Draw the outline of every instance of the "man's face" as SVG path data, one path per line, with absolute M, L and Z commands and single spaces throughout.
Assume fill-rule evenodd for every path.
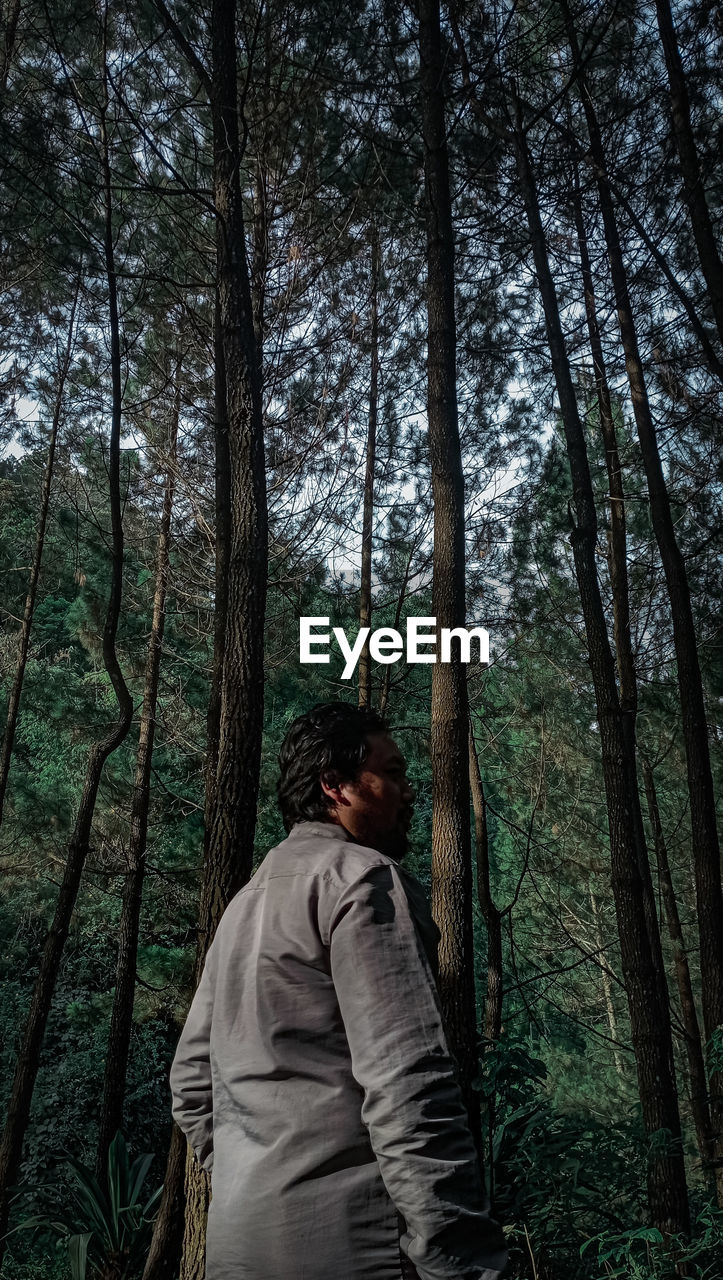
M 330 786 L 322 780 L 323 791 L 334 801 L 333 820 L 341 825 L 357 843 L 376 849 L 400 861 L 407 851 L 407 837 L 413 811 L 414 794 L 406 775 L 406 761 L 394 741 L 385 732 L 368 735 L 369 752 L 355 780 Z

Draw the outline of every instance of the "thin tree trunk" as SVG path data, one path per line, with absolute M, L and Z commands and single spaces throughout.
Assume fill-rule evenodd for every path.
M 5 1129 L 0 1147 L 0 1263 L 4 1250 L 8 1208 L 8 1193 L 18 1174 L 47 1020 L 89 846 L 97 794 L 105 761 L 126 737 L 132 721 L 133 705 L 116 655 L 116 638 L 122 595 L 123 539 L 120 481 L 120 454 L 122 397 L 120 335 L 114 251 L 111 174 L 106 119 L 108 100 L 107 67 L 104 62 L 104 98 L 100 115 L 105 211 L 104 250 L 109 293 L 111 352 L 112 409 L 108 462 L 109 492 L 112 537 L 110 592 L 102 639 L 103 662 L 118 701 L 118 721 L 91 749 L 74 829 L 69 841 L 67 858 L 55 913 L 46 941 L 17 1060 Z
M 475 844 L 478 900 L 487 930 L 487 981 L 484 1029 L 487 1053 L 499 1039 L 502 1025 L 503 992 L 502 916 L 493 899 L 491 892 L 487 808 L 472 725 L 470 718 L 469 731 L 469 778 L 475 825 Z M 487 1140 L 488 1195 L 493 1215 L 495 1206 L 495 1167 L 494 1152 L 496 1121 L 496 1094 L 492 1092 L 488 1095 L 486 1116 Z
M 414 555 L 418 546 L 413 542 L 408 555 L 396 603 L 393 629 L 398 630 L 402 611 L 406 598 Z M 378 706 L 379 715 L 384 719 L 387 709 L 391 686 L 391 664 L 385 664 L 379 693 Z
M 659 550 L 670 600 L 688 778 L 699 931 L 703 1015 L 706 1039 L 710 1040 L 723 1023 L 723 893 L 719 845 L 703 689 L 687 571 L 678 543 L 639 351 L 624 262 L 598 120 L 586 78 L 581 74 L 578 78 L 595 172 L 627 374 L 649 494 L 652 523 Z M 716 1158 L 723 1160 L 723 1070 L 711 1074 L 711 1110 L 716 1143 Z M 573 55 L 579 63 L 579 45 L 565 0 L 561 0 Z
M 502 1022 L 503 967 L 501 913 L 495 904 L 491 893 L 487 808 L 475 740 L 470 722 L 469 742 L 470 786 L 475 824 L 477 880 L 478 901 L 487 929 L 488 974 L 485 1011 L 485 1039 L 490 1042 L 496 1042 L 499 1038 Z
M 123 893 L 115 987 L 105 1064 L 103 1093 L 96 1163 L 96 1177 L 102 1186 L 106 1183 L 108 1151 L 116 1133 L 121 1127 L 132 1026 L 137 963 L 137 953 L 144 877 L 158 688 L 165 620 L 165 604 L 169 570 L 170 541 L 181 396 L 180 381 L 180 363 L 176 362 L 176 394 L 168 440 L 167 473 L 158 541 L 152 621 L 145 669 L 144 690 L 131 812 L 128 864 Z
M 205 955 L 224 909 L 235 892 L 251 877 L 262 739 L 264 674 L 263 649 L 268 543 L 261 387 L 246 252 L 239 170 L 242 148 L 239 130 L 236 61 L 235 0 L 214 0 L 212 15 L 212 79 L 211 98 L 214 144 L 214 193 L 219 232 L 218 297 L 226 375 L 231 505 L 227 570 L 228 595 L 216 787 L 201 894 L 196 979 L 200 979 Z M 201 1280 L 204 1270 L 205 1230 L 209 1193 L 209 1178 L 189 1156 L 186 1172 L 186 1217 L 180 1280 Z
M 263 354 L 266 277 L 268 257 L 267 195 L 264 171 L 262 167 L 261 160 L 257 158 L 254 168 L 253 254 L 252 258 L 251 285 L 253 322 L 258 362 L 261 370 Z
M 619 1040 L 617 1022 L 612 995 L 609 969 L 605 963 L 601 963 L 600 968 L 604 998 L 611 1040 L 613 1044 L 613 1055 L 617 1073 L 622 1079 L 625 1075 L 621 1056 L 617 1044 Z M 597 903 L 592 888 L 590 888 L 589 895 L 593 921 L 595 946 L 599 955 L 602 957 L 603 947 L 603 939 L 600 924 Z
M 651 827 L 653 835 L 668 931 L 673 944 L 676 979 L 680 1002 L 691 1088 L 691 1105 L 700 1157 L 708 1181 L 714 1183 L 719 1206 L 723 1208 L 723 1167 L 714 1168 L 715 1150 L 708 1097 L 708 1090 L 700 1028 L 679 912 L 669 864 L 667 847 L 662 825 L 653 771 L 648 759 L 641 756 L 641 762 Z
M 591 352 L 609 488 L 610 523 L 608 536 L 610 573 L 613 603 L 613 626 L 620 690 L 621 709 L 629 714 L 637 711 L 637 686 L 630 628 L 630 610 L 627 565 L 627 547 L 625 497 L 612 402 L 604 359 L 590 259 L 577 168 L 575 168 L 574 214 L 579 247 L 586 319 Z
M 263 11 L 263 57 L 262 74 L 255 83 L 255 97 L 257 116 L 254 129 L 255 157 L 253 164 L 253 213 L 250 239 L 251 245 L 250 282 L 253 322 L 259 374 L 263 386 L 265 322 L 266 314 L 267 276 L 269 266 L 269 221 L 273 216 L 273 197 L 269 211 L 269 164 L 273 168 L 273 161 L 269 155 L 269 122 L 273 119 L 275 102 L 271 79 L 274 62 L 274 36 L 271 10 L 267 5 Z
M 71 362 L 75 319 L 80 283 L 79 279 L 71 310 L 67 340 L 62 362 L 58 372 L 58 382 L 54 404 L 46 465 L 43 484 L 35 549 L 18 643 L 18 653 L 15 674 L 9 697 L 5 733 L 0 751 L 0 826 L 2 822 L 7 787 L 28 653 L 36 598 L 42 562 L 47 521 L 53 477 L 55 456 L 58 433 L 61 420 L 64 390 Z
M 0 67 L 0 94 L 4 95 L 6 91 L 10 68 L 15 50 L 17 34 L 17 27 L 20 14 L 20 0 L 9 0 L 7 15 L 5 22 L 2 58 L 2 63 Z
M 427 223 L 428 397 L 428 429 L 434 509 L 433 611 L 439 627 L 455 628 L 465 625 L 464 485 L 457 415 L 454 279 L 454 247 L 444 105 L 439 0 L 419 0 L 420 71 Z M 477 1038 L 474 975 L 467 693 L 465 672 L 459 660 L 434 664 L 432 678 L 431 745 L 433 789 L 432 866 L 432 911 L 441 933 L 439 953 L 441 1003 L 451 1046 L 459 1064 L 460 1080 L 474 1134 L 479 1144 L 479 1098 L 471 1086 L 477 1072 Z
M 225 364 L 219 302 L 217 293 L 214 315 L 214 424 L 215 528 L 214 644 L 207 718 L 207 742 L 205 768 L 204 835 L 204 869 L 208 863 L 212 813 L 216 802 L 216 782 L 220 729 L 221 701 L 228 604 L 228 558 L 229 554 L 231 489 Z M 186 1163 L 188 1147 L 185 1136 L 174 1122 L 164 1177 L 163 1193 L 142 1280 L 177 1280 L 184 1237 Z M 199 936 L 194 973 L 199 968 L 200 940 Z M 217 256 L 221 252 L 217 233 Z
M 531 235 L 533 255 L 545 316 L 546 327 L 564 429 L 573 487 L 574 525 L 571 538 L 596 700 L 610 835 L 612 882 L 644 1123 L 649 1135 L 666 1128 L 672 1139 L 667 1149 L 654 1148 L 648 1164 L 648 1196 L 652 1220 L 665 1234 L 689 1231 L 689 1216 L 668 1005 L 662 1002 L 646 917 L 633 806 L 640 805 L 633 763 L 628 758 L 612 653 L 599 588 L 595 555 L 597 520 L 586 446 L 562 331 L 556 294 L 550 267 L 534 177 L 518 109 L 518 123 L 514 138 L 518 172 Z
M 360 628 L 371 627 L 372 609 L 372 544 L 378 403 L 379 358 L 378 323 L 378 295 L 380 251 L 377 225 L 373 220 L 371 230 L 371 335 L 369 408 L 363 509 L 359 619 Z M 368 640 L 362 648 L 359 660 L 359 707 L 370 707 L 372 697 L 371 664 Z
M 185 1201 L 185 1189 L 184 1180 L 188 1146 L 185 1136 L 177 1125 L 173 1122 L 169 1149 L 164 1176 L 163 1191 L 149 1251 L 144 1268 L 142 1280 L 177 1280 L 180 1263 L 183 1232 Z
M 623 210 L 668 282 L 674 294 L 683 306 L 693 330 L 700 343 L 702 353 L 710 371 L 719 381 L 723 382 L 723 363 L 717 355 L 710 337 L 696 310 L 695 306 L 677 279 L 665 255 L 646 229 L 644 224 L 617 184 L 610 181 L 610 189 L 618 204 Z
M 702 273 L 705 279 L 720 339 L 723 344 L 723 266 L 708 207 L 691 121 L 690 104 L 685 76 L 669 0 L 656 0 L 657 19 L 665 57 L 670 90 L 672 124 L 683 180 L 683 191 L 697 248 Z
M 215 529 L 214 632 L 214 643 L 209 702 L 207 712 L 207 745 L 205 767 L 205 797 L 204 808 L 205 822 L 204 865 L 207 859 L 211 829 L 211 820 L 215 804 L 219 746 L 224 662 L 228 608 L 228 572 L 231 532 L 231 472 L 225 355 L 219 302 L 217 296 L 214 317 L 214 385 Z M 220 244 L 216 249 L 220 255 Z
M 573 204 L 580 256 L 586 318 L 593 365 L 609 489 L 610 519 L 608 537 L 608 558 L 613 604 L 613 627 L 620 696 L 620 711 L 630 777 L 637 790 L 632 812 L 649 939 L 659 985 L 661 1003 L 668 1007 L 669 998 L 658 918 L 641 806 L 638 799 L 636 733 L 638 702 L 637 681 L 631 635 L 625 497 L 613 410 L 597 314 L 597 306 L 577 169 L 575 165 Z

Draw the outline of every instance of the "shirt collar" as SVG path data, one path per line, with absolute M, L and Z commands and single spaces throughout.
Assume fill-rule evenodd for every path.
M 304 820 L 297 823 L 292 827 L 288 838 L 305 838 L 309 837 L 334 839 L 349 843 L 350 838 L 344 827 L 339 824 L 320 820 L 314 820 L 308 821 Z

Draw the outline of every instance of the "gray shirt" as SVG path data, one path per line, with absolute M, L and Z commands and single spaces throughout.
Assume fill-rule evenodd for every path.
M 421 886 L 391 858 L 349 841 L 343 828 L 326 822 L 303 822 L 265 858 L 255 875 L 230 903 L 216 933 L 171 1069 L 173 1114 L 204 1167 L 212 1171 L 212 1197 L 207 1234 L 206 1280 L 399 1280 L 405 1254 L 422 1280 L 497 1280 L 507 1260 L 502 1234 L 488 1215 L 467 1118 L 444 1034 L 432 966 L 435 932 Z

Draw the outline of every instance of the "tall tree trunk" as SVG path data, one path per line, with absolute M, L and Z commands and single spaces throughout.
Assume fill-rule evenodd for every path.
M 207 741 L 205 766 L 204 837 L 204 869 L 207 865 L 213 811 L 216 800 L 216 780 L 218 760 L 223 672 L 228 604 L 228 562 L 230 538 L 231 485 L 225 363 L 219 302 L 217 292 L 214 316 L 214 420 L 215 538 L 214 642 L 209 699 L 207 711 Z M 177 1280 L 182 1251 L 184 1232 L 186 1163 L 188 1150 L 186 1138 L 174 1122 L 172 1127 L 161 1200 L 142 1280 Z M 221 256 L 217 225 L 217 257 Z M 197 947 L 195 971 L 199 968 L 199 951 Z
M 261 75 L 255 79 L 254 97 L 256 109 L 256 117 L 253 128 L 255 157 L 253 163 L 253 209 L 250 239 L 251 244 L 250 282 L 252 311 L 259 375 L 263 387 L 264 376 L 264 346 L 266 311 L 267 277 L 269 266 L 269 224 L 273 217 L 273 198 L 270 194 L 269 174 L 273 172 L 274 163 L 270 127 L 276 105 L 275 93 L 272 87 L 272 71 L 274 64 L 274 36 L 272 11 L 268 5 L 263 10 L 263 49 Z
M 647 1170 L 648 1196 L 652 1221 L 665 1234 L 689 1231 L 689 1218 L 668 1004 L 662 1001 L 646 916 L 634 808 L 639 802 L 634 762 L 629 762 L 614 665 L 600 593 L 595 556 L 597 520 L 585 440 L 562 331 L 554 283 L 550 269 L 537 191 L 518 106 L 514 140 L 518 173 L 531 236 L 534 262 L 544 309 L 546 328 L 560 406 L 572 479 L 574 520 L 571 539 L 596 700 L 611 846 L 611 874 L 644 1123 L 649 1135 L 666 1128 L 673 1139 L 665 1149 L 652 1149 Z
M 221 915 L 232 895 L 248 880 L 252 867 L 262 736 L 264 668 L 263 650 L 268 544 L 261 387 L 253 327 L 239 173 L 241 153 L 237 111 L 234 0 L 215 0 L 213 11 L 213 40 L 214 62 L 212 108 L 214 127 L 214 182 L 216 213 L 220 224 L 218 290 L 226 384 L 230 482 L 230 512 L 227 560 L 227 603 L 215 802 L 213 808 L 206 874 L 200 916 L 204 956 Z
M 637 686 L 630 628 L 630 609 L 627 564 L 627 546 L 625 498 L 612 402 L 607 375 L 597 314 L 597 307 L 577 167 L 575 167 L 574 215 L 579 248 L 586 320 L 591 353 L 609 489 L 610 520 L 608 537 L 610 574 L 613 604 L 613 625 L 622 711 L 628 715 L 634 715 L 637 709 Z
M 610 978 L 610 971 L 606 963 L 600 962 L 600 970 L 611 1041 L 613 1042 L 613 1055 L 617 1073 L 620 1077 L 624 1077 L 624 1071 L 621 1054 L 617 1046 L 619 1038 Z M 602 958 L 603 950 L 603 940 L 597 904 L 592 887 L 589 892 L 595 944 L 598 953 Z
M 108 1151 L 116 1133 L 121 1127 L 132 1026 L 137 964 L 137 953 L 143 889 L 158 688 L 165 620 L 165 604 L 169 570 L 171 522 L 174 493 L 178 430 L 181 404 L 180 363 L 176 362 L 176 392 L 167 448 L 167 472 L 158 541 L 152 621 L 144 677 L 144 689 L 131 811 L 128 863 L 123 892 L 115 988 L 105 1063 L 103 1092 L 96 1163 L 96 1177 L 102 1186 L 106 1183 Z
M 235 892 L 251 877 L 262 739 L 264 671 L 263 650 L 268 544 L 261 385 L 246 253 L 240 178 L 241 142 L 239 134 L 234 0 L 214 0 L 212 16 L 212 75 L 211 98 L 214 146 L 214 197 L 219 230 L 218 295 L 226 377 L 231 500 L 227 571 L 228 593 L 216 787 L 201 894 L 196 979 L 200 978 L 206 953 L 224 909 Z M 180 1280 L 201 1280 L 204 1271 L 205 1229 L 209 1192 L 208 1177 L 189 1156 L 186 1172 L 186 1218 Z
M 0 64 L 0 95 L 4 95 L 6 91 L 10 68 L 15 50 L 17 34 L 17 27 L 20 14 L 20 0 L 9 0 L 4 26 L 4 33 L 2 55 L 2 60 Z
M 495 1042 L 499 1039 L 502 1022 L 503 963 L 502 946 L 502 915 L 494 902 L 491 890 L 487 809 L 475 740 L 470 721 L 469 740 L 470 786 L 475 824 L 475 836 L 478 900 L 487 931 L 488 974 L 484 1026 L 486 1041 Z
M 650 945 L 659 986 L 661 1003 L 668 1007 L 669 999 L 656 905 L 641 806 L 638 799 L 636 730 L 638 703 L 637 680 L 631 634 L 628 572 L 625 497 L 612 403 L 603 352 L 577 166 L 575 166 L 573 206 L 580 256 L 586 319 L 593 365 L 609 489 L 609 507 L 608 558 L 613 604 L 613 627 L 620 696 L 621 721 L 626 747 L 626 757 L 636 792 L 632 813 Z
M 219 299 L 217 295 L 214 317 L 214 435 L 215 567 L 214 590 L 214 643 L 209 700 L 207 712 L 207 743 L 205 767 L 204 836 L 204 866 L 208 858 L 212 819 L 216 798 L 216 781 L 218 765 L 224 662 L 228 608 L 228 574 L 231 532 L 231 472 L 226 370 Z M 217 260 L 220 259 L 220 244 L 217 242 Z
M 55 456 L 58 433 L 61 420 L 64 391 L 71 362 L 75 320 L 80 282 L 79 278 L 70 314 L 67 340 L 63 358 L 58 371 L 58 380 L 52 418 L 46 465 L 41 496 L 40 510 L 35 549 L 18 643 L 18 651 L 15 674 L 9 696 L 5 733 L 0 751 L 0 826 L 2 822 L 3 813 L 28 653 L 36 598 L 42 562 L 47 521 L 53 477 Z
M 371 627 L 372 609 L 372 545 L 378 402 L 379 358 L 378 317 L 378 292 L 380 252 L 378 230 L 375 221 L 371 223 L 371 309 L 369 410 L 363 507 L 359 619 L 360 628 Z M 371 665 L 368 639 L 361 651 L 358 668 L 359 674 L 359 707 L 370 707 L 372 698 Z
M 714 1183 L 719 1206 L 723 1208 L 723 1167 L 714 1168 L 715 1150 L 708 1097 L 705 1064 L 698 1017 L 678 906 L 670 870 L 667 847 L 662 825 L 653 770 L 648 760 L 642 755 L 641 762 L 649 814 L 668 929 L 673 945 L 676 979 L 680 1003 L 691 1089 L 691 1106 L 699 1151 L 706 1178 Z
M 420 71 L 427 224 L 428 398 L 428 429 L 434 509 L 433 611 L 439 628 L 465 626 L 464 485 L 457 415 L 454 247 L 444 103 L 439 0 L 419 0 Z M 441 1003 L 451 1046 L 458 1062 L 461 1084 L 474 1134 L 479 1143 L 479 1098 L 471 1086 L 477 1071 L 477 1038 L 474 975 L 467 693 L 465 671 L 458 659 L 447 664 L 435 663 L 432 676 L 431 740 L 433 816 L 432 839 L 432 910 L 441 934 L 439 954 Z
M 638 344 L 621 244 L 607 172 L 601 134 L 591 93 L 585 75 L 581 73 L 578 80 L 589 136 L 622 343 L 633 408 L 647 481 L 653 527 L 660 554 L 670 602 L 687 767 L 699 930 L 702 1003 L 706 1039 L 710 1040 L 723 1024 L 723 893 L 720 856 L 704 697 L 690 593 L 685 564 L 677 540 Z M 723 1070 L 711 1075 L 711 1108 L 716 1144 L 716 1158 L 723 1160 Z M 580 59 L 578 40 L 565 0 L 559 0 L 567 22 L 568 40 L 577 63 Z
M 142 1280 L 178 1280 L 182 1246 L 185 1203 L 185 1172 L 188 1148 L 187 1140 L 177 1125 L 173 1122 L 170 1143 L 164 1174 L 163 1192 L 147 1258 L 145 1263 Z
M 705 362 L 713 376 L 723 383 L 723 363 L 716 353 L 711 339 L 693 303 L 675 275 L 665 254 L 661 249 L 659 244 L 650 234 L 633 206 L 625 196 L 618 184 L 610 181 L 610 189 L 617 203 L 622 209 L 671 288 L 673 294 L 681 304 L 687 315 L 692 329 L 698 339 Z
M 97 794 L 105 761 L 124 740 L 132 722 L 133 705 L 116 653 L 116 638 L 122 595 L 123 539 L 120 481 L 120 456 L 122 396 L 120 337 L 113 231 L 111 170 L 106 120 L 108 101 L 108 74 L 104 62 L 104 96 L 100 116 L 105 223 L 104 234 L 105 263 L 108 282 L 111 349 L 112 410 L 108 460 L 109 494 L 112 534 L 110 591 L 102 639 L 103 662 L 118 702 L 118 721 L 91 749 L 74 829 L 69 841 L 67 859 L 54 916 L 43 951 L 26 1025 L 21 1038 L 6 1123 L 0 1148 L 0 1263 L 4 1252 L 9 1190 L 15 1181 L 19 1169 L 45 1029 L 89 845 Z
M 656 0 L 656 12 L 666 63 L 670 90 L 672 126 L 683 179 L 683 190 L 699 258 L 702 273 L 706 282 L 720 339 L 723 344 L 723 264 L 710 216 L 691 121 L 690 104 L 684 71 L 669 0 Z
M 494 902 L 491 891 L 487 808 L 471 718 L 469 728 L 469 778 L 475 825 L 475 844 L 478 900 L 487 931 L 487 983 L 484 1020 L 485 1052 L 489 1051 L 499 1039 L 502 1025 L 503 988 L 502 915 Z M 487 1192 L 493 1214 L 495 1203 L 495 1171 L 494 1150 L 496 1123 L 496 1095 L 492 1091 L 487 1098 L 487 1157 L 488 1179 Z
M 414 556 L 419 547 L 415 538 L 410 547 L 395 607 L 393 630 L 399 630 L 402 611 L 407 595 Z M 385 664 L 379 692 L 378 705 L 379 716 L 385 718 L 391 689 L 391 674 L 392 668 L 391 664 Z
M 254 203 L 252 237 L 253 248 L 251 270 L 251 290 L 253 321 L 258 363 L 261 371 L 263 357 L 264 325 L 266 286 L 266 275 L 268 264 L 268 239 L 267 194 L 264 168 L 261 159 L 257 157 L 254 166 Z M 271 55 L 268 48 L 267 57 Z

